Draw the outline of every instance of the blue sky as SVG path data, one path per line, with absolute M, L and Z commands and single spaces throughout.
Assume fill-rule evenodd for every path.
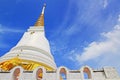
M 120 58 L 120 27 L 120 16 L 119 18 L 120 12 L 120 0 L 10 0 L 12 1 L 6 0 L 0 0 L 0 56 L 4 55 L 7 52 L 14 46 L 15 46 L 22 36 L 25 31 L 30 27 L 28 26 L 33 26 L 35 22 L 40 14 L 44 2 L 47 4 L 45 12 L 45 26 L 46 36 L 50 43 L 51 49 L 51 51 L 55 59 L 55 61 L 58 67 L 62 65 L 66 66 L 70 69 L 78 69 L 82 66 L 84 65 L 88 65 L 92 67 L 93 68 L 101 68 L 104 66 L 111 66 L 116 67 L 119 72 L 120 72 L 120 62 L 119 64 Z

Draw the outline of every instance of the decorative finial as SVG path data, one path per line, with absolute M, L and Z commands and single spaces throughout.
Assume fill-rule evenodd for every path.
M 40 14 L 44 14 L 45 8 L 46 7 L 46 3 L 45 2 L 43 6 L 42 13 Z
M 45 2 L 40 16 L 35 24 L 35 26 L 44 26 L 44 13 L 46 5 Z

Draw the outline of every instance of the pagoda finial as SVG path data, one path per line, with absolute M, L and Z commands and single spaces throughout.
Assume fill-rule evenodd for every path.
M 44 13 L 46 5 L 45 2 L 40 16 L 34 26 L 44 26 Z
M 46 7 L 46 3 L 45 2 L 43 6 L 42 13 L 40 14 L 44 14 L 45 8 Z

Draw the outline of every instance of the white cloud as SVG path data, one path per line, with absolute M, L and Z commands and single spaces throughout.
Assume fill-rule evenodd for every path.
M 108 5 L 108 0 L 104 0 L 103 5 L 103 6 L 105 9 Z
M 117 25 L 113 28 L 115 29 L 111 31 L 106 33 L 102 33 L 102 36 L 106 39 L 104 41 L 98 42 L 95 41 L 89 44 L 88 47 L 84 48 L 84 50 L 82 54 L 83 55 L 78 55 L 76 56 L 77 60 L 79 60 L 81 62 L 87 61 L 92 59 L 96 59 L 95 58 L 105 54 L 114 54 L 112 55 L 117 54 L 119 54 L 120 50 L 120 25 Z
M 118 21 L 120 22 L 120 14 L 119 17 Z
M 23 33 L 25 31 L 21 30 L 13 29 L 6 27 L 1 24 L 0 25 L 0 48 L 5 48 L 9 46 L 9 45 L 5 43 L 5 37 L 7 37 L 3 35 L 7 33 L 7 34 L 11 33 L 9 34 L 18 33 Z
M 109 15 L 109 17 L 106 17 L 105 21 L 101 15 L 105 15 L 101 12 L 103 10 L 103 6 L 105 9 L 108 5 L 108 0 L 102 0 L 96 1 L 98 0 L 88 1 L 89 2 L 79 0 L 75 1 L 70 0 L 72 1 L 70 1 L 71 3 L 69 6 L 70 9 L 68 9 L 68 12 L 71 13 L 70 11 L 72 6 L 75 6 L 76 12 L 73 14 L 75 15 L 73 19 L 72 17 L 72 21 L 70 18 L 71 17 L 68 15 L 71 15 L 67 13 L 65 17 L 65 20 L 63 20 L 63 24 L 60 26 L 66 26 L 67 23 L 69 22 L 69 18 L 71 21 L 70 23 L 71 24 L 67 25 L 68 26 L 70 26 L 66 29 L 63 30 L 66 30 L 65 33 L 66 34 L 69 36 L 70 35 L 72 35 L 80 32 L 80 30 L 81 32 L 84 26 L 82 25 L 85 24 L 85 26 L 88 25 L 90 25 L 86 27 L 88 28 L 92 27 L 94 30 L 94 28 L 98 28 L 102 26 L 106 26 L 105 28 L 106 30 L 107 28 L 106 24 L 107 26 L 108 22 L 110 26 L 113 24 L 114 24 L 112 20 L 116 19 L 115 18 L 114 16 Z M 81 3 L 85 4 L 83 5 L 79 4 Z M 95 29 L 98 30 L 100 29 Z
M 6 27 L 1 24 L 0 25 L 0 33 L 4 33 L 8 32 L 15 33 L 23 33 L 25 31 L 21 30 L 8 28 Z
M 5 28 L 4 29 L 0 29 L 1 34 L 2 33 L 6 32 L 19 33 L 23 33 L 25 31 L 21 30 L 19 30 L 15 29 L 17 30 L 13 29 Z
M 105 9 L 108 5 L 108 0 L 102 0 L 98 1 L 95 1 L 94 3 L 91 1 L 90 0 L 88 4 L 87 2 L 83 8 L 85 9 L 80 9 L 81 5 L 76 1 L 77 2 L 78 12 L 77 11 L 76 19 L 72 21 L 71 25 L 70 25 L 69 29 L 65 29 L 67 30 L 66 33 L 69 34 L 73 34 L 77 32 L 77 28 L 80 31 L 82 29 L 80 23 L 85 23 L 89 25 L 88 27 L 94 29 L 94 27 L 97 31 L 98 29 L 97 33 L 98 32 L 100 31 L 99 30 L 103 29 L 104 26 L 104 30 L 110 29 L 114 26 L 111 25 L 114 25 L 116 19 L 114 18 L 116 15 L 115 13 L 115 16 L 112 16 L 110 13 L 110 17 L 109 15 L 105 20 L 101 18 L 103 18 L 103 17 L 101 13 L 101 10 L 103 10 L 103 5 Z M 101 36 L 105 38 L 104 39 L 103 41 L 95 41 L 91 43 L 86 47 L 85 47 L 83 52 L 80 54 L 76 53 L 76 51 L 74 51 L 74 54 L 70 54 L 70 56 L 68 58 L 74 61 L 80 62 L 81 63 L 91 60 L 95 60 L 97 58 L 106 54 L 110 54 L 114 55 L 115 54 L 119 54 L 120 50 L 120 26 L 119 24 L 115 26 L 114 29 L 106 33 L 101 33 Z M 85 12 L 85 13 L 83 12 L 82 14 L 82 10 L 86 11 Z M 119 20 L 117 21 L 120 21 L 120 17 Z
M 76 64 L 79 68 L 80 65 L 86 64 L 95 68 L 106 66 L 111 66 L 115 67 L 118 71 L 120 74 L 120 63 L 119 65 L 120 57 L 120 20 L 119 22 L 120 18 L 119 16 L 118 22 L 119 21 L 117 25 L 115 26 L 114 26 L 113 30 L 112 30 L 108 32 L 101 33 L 102 39 L 102 41 L 95 41 L 89 44 L 87 47 L 83 48 L 83 52 L 81 53 L 77 53 L 80 51 L 76 50 L 71 51 L 71 54 L 70 52 L 68 58 L 73 61 L 76 62 L 75 66 Z
M 54 55 L 59 53 L 56 52 L 59 52 L 63 50 L 67 49 L 66 46 L 62 45 L 63 46 L 57 46 L 58 44 L 60 43 L 55 43 L 51 41 L 50 40 L 50 44 L 51 50 L 53 54 Z M 60 52 L 60 54 L 61 54 L 61 53 Z M 56 45 L 56 44 L 57 44 L 57 45 Z

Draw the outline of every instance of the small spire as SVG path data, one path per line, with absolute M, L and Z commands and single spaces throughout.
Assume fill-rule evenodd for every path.
M 45 2 L 40 16 L 34 26 L 44 26 L 44 13 L 46 5 Z
M 46 5 L 45 2 L 43 6 L 42 13 L 40 14 L 44 14 L 45 9 Z

